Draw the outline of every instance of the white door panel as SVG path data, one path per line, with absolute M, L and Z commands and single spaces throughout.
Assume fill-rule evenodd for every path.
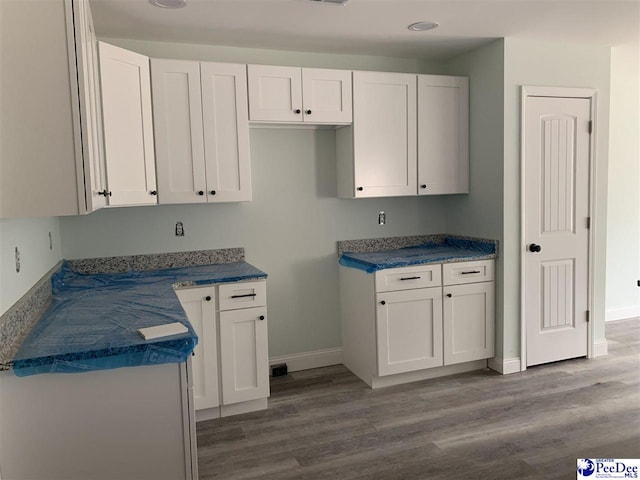
M 524 151 L 524 280 L 524 297 L 526 330 L 527 366 L 583 356 L 587 355 L 588 264 L 589 240 L 587 225 L 589 211 L 589 126 L 591 103 L 587 98 L 527 97 L 525 108 Z

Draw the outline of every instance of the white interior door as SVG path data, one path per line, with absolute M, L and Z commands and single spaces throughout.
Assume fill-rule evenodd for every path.
M 524 218 L 523 259 L 524 275 L 523 295 L 526 330 L 526 363 L 529 366 L 587 355 L 588 289 L 588 268 L 589 238 L 588 231 L 590 142 L 589 125 L 591 114 L 591 100 L 587 98 L 571 98 L 527 96 L 524 105 L 523 144 L 524 159 L 523 204 Z

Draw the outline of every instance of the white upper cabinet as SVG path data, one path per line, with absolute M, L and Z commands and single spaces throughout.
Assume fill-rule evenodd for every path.
M 317 123 L 339 124 L 352 122 L 352 72 L 344 70 L 302 68 L 303 116 L 304 122 Z
M 251 200 L 251 180 L 247 104 L 246 65 L 218 63 L 203 63 L 190 61 L 151 59 L 153 98 L 153 106 L 157 167 L 159 202 L 164 204 L 245 201 Z
M 0 79 L 2 102 L 0 114 L 0 155 L 2 159 L 2 173 L 0 177 L 0 217 L 38 217 L 82 214 L 104 205 L 104 199 L 95 194 L 102 186 L 102 163 L 99 94 L 96 77 L 95 41 L 88 0 L 52 0 L 45 2 L 19 1 L 0 1 L 0 14 L 2 18 L 2 40 L 0 44 Z
M 82 121 L 82 146 L 84 157 L 84 178 L 86 210 L 90 212 L 103 207 L 107 205 L 106 171 L 102 130 L 102 110 L 100 89 L 97 40 L 94 29 L 89 3 L 85 1 L 75 1 L 73 5 L 74 24 L 77 32 L 75 39 L 77 69 L 84 75 L 78 75 L 78 79 L 81 84 L 79 89 L 80 103 L 80 113 Z
M 110 205 L 140 205 L 157 203 L 157 194 L 155 172 L 149 62 L 148 57 L 99 41 L 100 71 L 106 165 Z
M 222 202 L 231 202 L 248 201 L 252 199 L 247 96 L 246 66 L 238 64 L 212 63 L 201 63 L 202 111 L 204 126 L 204 137 L 207 193 L 209 201 Z
M 207 198 L 205 194 L 206 186 L 204 152 L 204 136 L 200 80 L 200 63 L 191 61 L 151 59 L 151 73 L 153 96 L 153 106 L 158 192 L 158 200 L 160 204 L 183 203 L 205 203 Z
M 339 177 L 338 192 L 339 197 L 379 197 L 416 195 L 417 157 L 416 75 L 410 74 L 354 71 L 353 76 L 353 126 L 337 130 L 338 170 Z
M 249 105 L 249 116 L 251 121 L 266 122 L 338 124 L 350 123 L 352 116 L 351 81 L 351 71 L 339 70 L 258 65 L 248 65 Z
M 418 193 L 422 195 L 468 193 L 469 186 L 468 115 L 468 78 L 462 77 L 427 75 L 418 75 Z

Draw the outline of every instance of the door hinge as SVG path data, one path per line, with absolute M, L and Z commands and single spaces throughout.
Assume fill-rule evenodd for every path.
M 587 310 L 586 313 L 586 320 L 588 324 L 590 321 L 590 310 Z
M 589 120 L 588 125 L 588 133 L 591 134 L 592 134 L 593 130 L 593 121 L 591 120 Z
M 591 217 L 587 217 L 586 220 L 586 227 L 587 229 L 591 229 Z

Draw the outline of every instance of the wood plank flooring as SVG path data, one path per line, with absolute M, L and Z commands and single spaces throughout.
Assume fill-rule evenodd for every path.
M 270 407 L 265 411 L 198 423 L 197 433 L 200 479 L 314 480 L 319 479 L 344 480 L 369 479 L 381 480 L 530 479 L 576 479 L 576 458 L 590 457 L 640 458 L 640 318 L 606 323 L 609 356 L 591 360 L 579 359 L 531 368 L 522 373 L 504 376 L 486 370 L 380 389 L 373 391 L 341 365 L 294 373 L 271 380 Z

